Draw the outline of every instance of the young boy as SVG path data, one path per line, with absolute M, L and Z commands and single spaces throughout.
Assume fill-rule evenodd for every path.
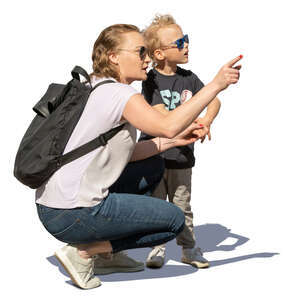
M 187 101 L 204 86 L 204 85 L 194 73 L 177 66 L 188 62 L 188 49 L 189 43 L 188 36 L 183 34 L 180 26 L 176 24 L 172 16 L 168 15 L 156 16 L 150 26 L 144 30 L 144 34 L 147 47 L 149 51 L 149 55 L 154 64 L 154 68 L 149 71 L 147 80 L 142 83 L 142 92 L 149 103 L 160 112 L 165 114 Z M 187 146 L 174 148 L 163 153 L 162 155 L 165 162 L 165 172 L 162 180 L 152 196 L 164 199 L 168 197 L 169 201 L 173 203 L 182 209 L 185 215 L 185 229 L 177 236 L 177 244 L 182 246 L 182 262 L 193 265 L 198 268 L 205 268 L 209 267 L 209 262 L 204 258 L 200 248 L 195 247 L 195 236 L 193 230 L 193 215 L 190 204 L 191 196 L 191 182 L 192 168 L 195 163 L 193 144 Z M 199 118 L 195 121 L 205 125 L 207 129 L 202 139 L 203 143 L 206 133 L 211 139 L 209 130 L 211 124 L 218 113 L 220 106 L 220 101 L 216 98 L 208 105 L 206 114 L 203 118 Z M 165 245 L 161 245 L 153 248 L 148 257 L 146 263 L 148 267 L 158 268 L 163 266 L 165 255 Z M 152 138 L 142 133 L 140 139 L 141 140 Z

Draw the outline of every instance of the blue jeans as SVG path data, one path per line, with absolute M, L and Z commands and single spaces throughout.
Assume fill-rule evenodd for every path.
M 145 160 L 129 163 L 117 181 L 111 186 L 109 195 L 97 205 L 92 207 L 83 207 L 71 209 L 56 209 L 37 204 L 38 215 L 46 230 L 59 240 L 68 243 L 76 244 L 110 240 L 112 246 L 113 252 L 117 252 L 127 249 L 147 247 L 163 244 L 173 239 L 183 230 L 185 220 L 183 212 L 176 206 L 160 199 L 148 196 L 154 189 L 161 179 L 164 170 L 163 161 L 158 155 Z

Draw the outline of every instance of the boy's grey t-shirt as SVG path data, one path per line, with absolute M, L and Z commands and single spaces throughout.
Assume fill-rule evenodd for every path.
M 142 92 L 148 103 L 152 106 L 159 104 L 164 104 L 166 109 L 170 111 L 174 109 L 186 101 L 187 101 L 204 86 L 201 80 L 191 71 L 178 67 L 177 68 L 176 73 L 170 76 L 164 75 L 153 69 L 148 72 L 147 80 L 142 83 Z M 180 169 L 193 167 L 195 163 L 194 150 L 194 143 L 186 146 L 176 147 L 168 150 L 161 154 L 165 161 L 166 168 L 171 169 Z M 145 140 L 154 138 L 141 132 L 140 140 Z

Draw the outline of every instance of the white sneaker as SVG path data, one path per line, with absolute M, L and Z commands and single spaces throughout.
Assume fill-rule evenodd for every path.
M 183 263 L 190 264 L 195 267 L 198 268 L 207 268 L 209 267 L 209 263 L 203 256 L 203 254 L 200 248 L 199 247 L 197 248 L 191 248 L 182 249 L 182 258 L 181 260 Z
M 158 246 L 154 247 L 152 251 L 149 254 L 146 261 L 146 266 L 149 268 L 160 268 L 164 265 L 165 253 L 165 247 L 164 245 L 162 246 Z
M 73 283 L 83 289 L 89 289 L 97 287 L 101 285 L 101 282 L 99 278 L 95 277 L 93 272 L 94 258 L 84 259 L 79 256 L 77 248 L 72 246 L 68 244 L 61 249 L 57 250 L 55 253 L 56 257 L 68 273 Z
M 142 262 L 136 261 L 128 256 L 124 251 L 120 251 L 122 252 L 115 253 L 110 255 L 111 256 L 103 255 L 99 254 L 95 260 L 94 269 L 94 273 L 98 275 L 102 275 L 107 274 L 118 272 L 135 272 L 144 270 L 144 263 Z

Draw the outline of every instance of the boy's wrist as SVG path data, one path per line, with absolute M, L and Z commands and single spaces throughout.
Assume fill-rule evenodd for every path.
M 212 116 L 206 115 L 203 117 L 204 124 L 210 126 L 213 122 L 214 118 Z
M 206 126 L 210 126 L 212 123 L 214 119 L 206 115 L 205 116 L 198 118 L 195 120 L 198 124 L 202 124 Z

